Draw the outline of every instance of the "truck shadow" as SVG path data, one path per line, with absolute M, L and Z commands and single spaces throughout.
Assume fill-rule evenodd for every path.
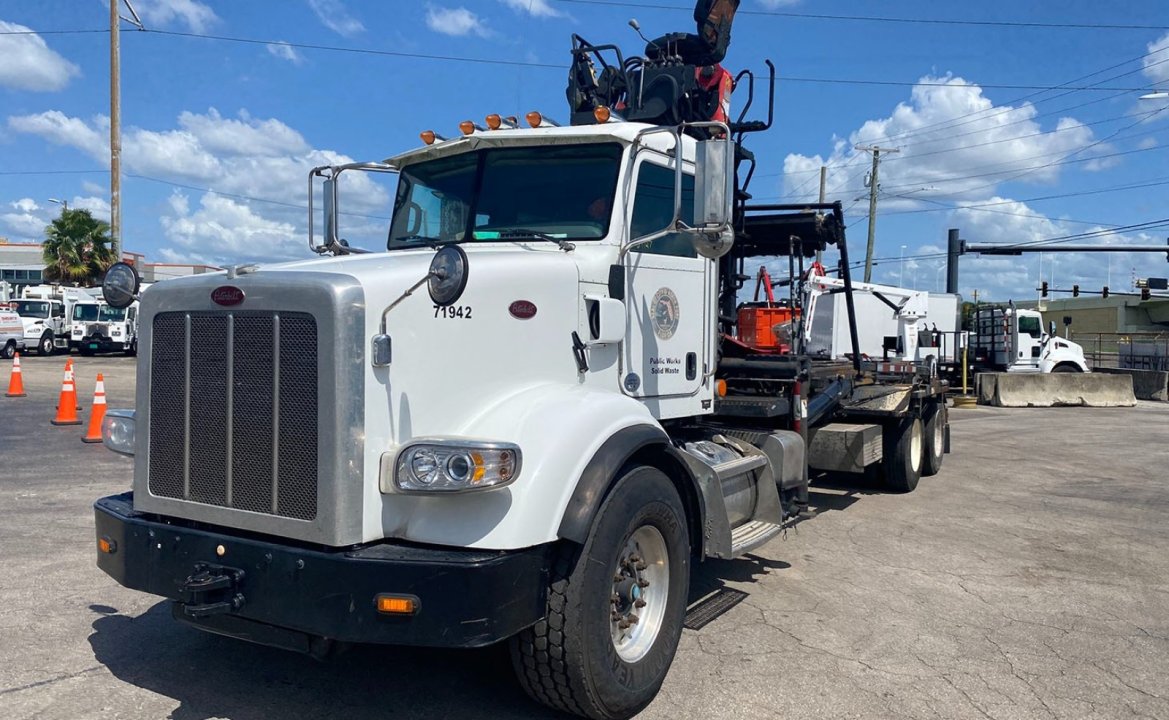
M 208 634 L 173 621 L 166 600 L 135 617 L 105 606 L 91 606 L 98 615 L 89 639 L 95 658 L 119 680 L 178 701 L 170 720 L 205 720 L 222 717 L 232 720 L 269 720 L 273 718 L 335 718 L 349 720 L 396 718 L 565 718 L 530 701 L 515 681 L 505 643 L 479 650 L 440 650 L 358 645 L 324 663 L 298 654 Z

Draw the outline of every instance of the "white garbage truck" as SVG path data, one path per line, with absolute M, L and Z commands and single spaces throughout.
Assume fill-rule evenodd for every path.
M 135 354 L 137 347 L 137 318 L 140 303 L 136 302 L 125 308 L 116 308 L 101 300 L 95 298 L 88 300 L 80 300 L 74 305 L 71 325 L 70 348 L 78 351 L 84 356 L 98 352 L 122 352 L 129 355 Z
M 745 261 L 775 255 L 790 257 L 802 304 L 804 267 L 820 251 L 839 258 L 851 297 L 841 205 L 753 205 L 747 190 L 753 159 L 742 140 L 771 122 L 726 118 L 731 81 L 696 35 L 691 61 L 649 53 L 635 63 L 601 60 L 615 49 L 575 38 L 569 88 L 573 124 L 558 127 L 541 114 L 463 123 L 451 140 L 424 130 L 421 146 L 381 161 L 315 168 L 309 182 L 325 200 L 308 232 L 315 259 L 167 280 L 141 296 L 137 408 L 107 412 L 102 430 L 106 447 L 134 457 L 132 491 L 96 501 L 97 565 L 124 586 L 171 599 L 174 618 L 204 630 L 312 654 L 324 654 L 339 641 L 469 648 L 507 641 L 518 680 L 535 701 L 590 718 L 630 718 L 655 698 L 680 642 L 692 562 L 741 556 L 772 540 L 808 506 L 808 482 L 824 470 L 874 471 L 891 491 L 906 492 L 940 469 L 948 438 L 943 382 L 922 365 L 899 377 L 877 376 L 860 360 L 812 358 L 798 339 L 784 353 L 743 339 L 736 314 Z M 343 240 L 344 179 L 365 170 L 398 176 L 386 245 L 370 253 Z M 105 299 L 117 308 L 134 301 L 138 279 L 131 265 L 118 264 L 105 277 Z M 726 15 L 710 21 L 730 32 Z

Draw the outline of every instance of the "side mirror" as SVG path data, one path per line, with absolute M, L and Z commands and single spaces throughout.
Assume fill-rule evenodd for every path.
M 337 222 L 336 218 L 337 196 L 336 179 L 331 177 L 325 179 L 323 183 L 323 205 L 324 227 L 324 245 L 329 248 L 337 242 Z
M 626 331 L 626 315 L 625 304 L 621 301 L 608 297 L 586 296 L 587 309 L 589 328 L 589 345 L 615 344 L 624 340 Z
M 117 262 L 107 270 L 102 285 L 102 291 L 103 299 L 112 307 L 120 309 L 130 306 L 137 298 L 140 285 L 140 278 L 134 266 L 123 262 Z
M 1049 327 L 1048 334 L 1053 337 L 1056 336 L 1056 324 L 1054 320 L 1049 321 Z
M 734 145 L 728 137 L 708 139 L 696 142 L 694 210 L 695 232 L 690 236 L 697 252 L 704 257 L 716 259 L 727 253 L 733 244 L 734 156 Z

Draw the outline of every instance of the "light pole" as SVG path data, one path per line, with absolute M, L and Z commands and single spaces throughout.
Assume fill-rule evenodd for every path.
M 1155 91 L 1138 97 L 1141 100 L 1152 100 L 1169 99 L 1169 91 Z
M 67 200 L 60 199 L 54 198 L 48 198 L 49 202 L 62 205 L 63 207 L 63 212 L 68 211 L 68 204 Z
M 905 245 L 901 245 L 900 248 L 899 281 L 899 287 L 904 287 L 903 277 L 904 269 L 904 250 L 908 247 Z

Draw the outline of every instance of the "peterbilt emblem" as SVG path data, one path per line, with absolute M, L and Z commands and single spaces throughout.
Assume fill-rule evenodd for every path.
M 532 302 L 525 300 L 516 300 L 509 305 L 509 313 L 514 317 L 518 319 L 529 319 L 535 316 L 537 312 L 537 306 Z
M 244 300 L 245 294 L 241 289 L 233 286 L 221 286 L 211 291 L 211 300 L 217 304 L 224 306 L 232 306 L 240 304 Z
M 650 307 L 650 319 L 656 336 L 662 340 L 669 340 L 674 334 L 679 324 L 679 302 L 674 292 L 666 286 L 657 291 L 653 297 Z

